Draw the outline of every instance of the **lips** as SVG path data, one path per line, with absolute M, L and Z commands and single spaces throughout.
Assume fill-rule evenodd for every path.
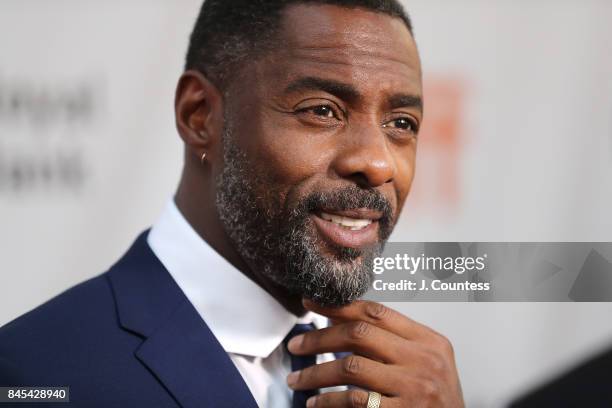
M 335 210 L 326 209 L 317 213 L 313 214 L 313 220 L 322 238 L 336 246 L 352 248 L 361 248 L 375 244 L 379 238 L 379 220 L 383 214 L 379 212 L 367 209 Z

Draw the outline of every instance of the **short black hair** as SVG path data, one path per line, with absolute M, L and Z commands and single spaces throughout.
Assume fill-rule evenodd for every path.
M 398 0 L 206 0 L 203 4 L 191 35 L 185 66 L 185 70 L 195 69 L 203 73 L 218 87 L 224 88 L 240 64 L 259 55 L 271 46 L 281 22 L 283 10 L 290 5 L 299 4 L 311 4 L 334 5 L 347 8 L 361 8 L 399 18 L 403 21 L 411 34 L 413 32 L 411 20 Z

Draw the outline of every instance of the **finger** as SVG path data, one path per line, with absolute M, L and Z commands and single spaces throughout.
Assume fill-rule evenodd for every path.
M 402 376 L 406 373 L 392 365 L 386 365 L 360 356 L 352 355 L 345 358 L 325 363 L 318 364 L 290 374 L 287 379 L 287 383 L 294 390 L 309 390 L 344 385 L 353 385 L 368 389 L 372 389 L 385 394 L 393 396 L 401 389 Z
M 433 382 L 416 377 L 406 376 L 402 393 L 404 395 L 389 396 L 381 395 L 381 402 L 379 406 L 381 408 L 428 407 L 461 407 L 465 406 L 461 402 L 453 403 L 446 401 L 441 391 L 440 385 Z M 307 400 L 307 407 L 323 408 L 330 407 L 350 407 L 367 408 L 369 393 L 367 390 L 355 389 L 343 392 L 329 392 L 320 394 L 312 397 Z
M 352 352 L 383 363 L 397 364 L 411 358 L 412 351 L 419 352 L 424 348 L 421 344 L 402 338 L 395 334 L 364 321 L 353 321 L 309 332 L 292 338 L 288 344 L 288 349 L 292 354 L 301 355 L 310 355 L 334 352 Z
M 323 307 L 307 299 L 303 299 L 303 304 L 305 308 L 314 312 L 325 316 L 336 321 L 349 321 L 362 320 L 378 326 L 407 339 L 427 339 L 438 334 L 427 326 L 423 325 L 380 303 L 360 300 L 354 302 L 346 306 L 338 308 L 328 307 Z
M 351 391 L 337 392 L 329 392 L 314 396 L 308 399 L 306 407 L 309 408 L 336 408 L 340 407 L 359 408 L 367 408 L 369 392 L 364 390 L 349 390 Z M 399 406 L 394 398 L 382 396 L 380 408 L 391 408 Z

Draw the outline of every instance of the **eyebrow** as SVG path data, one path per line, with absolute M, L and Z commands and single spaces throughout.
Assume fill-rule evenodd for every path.
M 359 99 L 361 95 L 357 89 L 351 85 L 333 80 L 326 79 L 315 77 L 304 77 L 296 80 L 288 85 L 285 90 L 286 93 L 293 93 L 308 90 L 320 90 L 338 97 L 343 100 L 352 101 Z
M 423 110 L 423 100 L 421 96 L 409 94 L 394 94 L 389 98 L 388 102 L 391 109 L 394 109 L 404 107 L 416 108 L 422 112 Z
M 291 82 L 285 89 L 285 93 L 292 93 L 309 90 L 322 91 L 326 92 L 346 101 L 352 102 L 357 100 L 362 97 L 361 93 L 352 85 L 333 80 L 316 77 L 303 77 Z M 390 96 L 387 101 L 390 109 L 395 109 L 405 107 L 416 108 L 423 112 L 423 101 L 421 96 L 413 94 L 398 93 Z

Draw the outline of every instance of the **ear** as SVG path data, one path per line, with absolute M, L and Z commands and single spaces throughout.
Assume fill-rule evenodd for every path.
M 198 71 L 190 70 L 183 73 L 178 83 L 175 98 L 175 115 L 177 129 L 187 149 L 188 155 L 199 162 L 205 153 L 211 152 L 212 146 L 220 141 L 223 124 L 223 98 L 217 87 Z

